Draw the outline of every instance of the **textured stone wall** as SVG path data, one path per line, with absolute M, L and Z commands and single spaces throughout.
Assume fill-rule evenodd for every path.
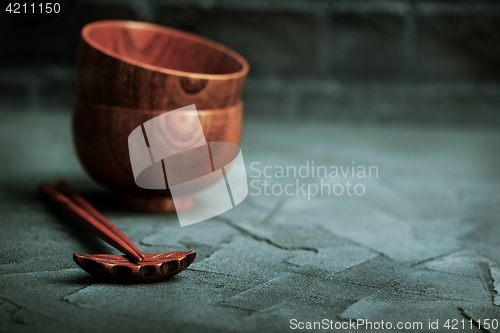
M 500 3 L 493 1 L 389 1 L 254 0 L 148 1 L 84 0 L 66 15 L 37 29 L 15 34 L 2 34 L 2 45 L 8 45 L 0 51 L 0 99 L 5 103 L 23 103 L 32 108 L 64 106 L 69 109 L 74 91 L 74 65 L 80 29 L 85 23 L 102 19 L 126 19 L 147 21 L 175 27 L 209 37 L 236 50 L 248 59 L 251 69 L 245 96 L 247 116 L 258 115 L 270 117 L 305 118 L 336 120 L 399 121 L 450 123 L 500 124 L 500 33 Z

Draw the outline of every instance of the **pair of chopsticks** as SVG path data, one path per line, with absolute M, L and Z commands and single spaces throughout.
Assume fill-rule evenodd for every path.
M 112 246 L 124 253 L 135 261 L 140 261 L 144 259 L 144 256 L 138 248 L 115 226 L 105 217 L 100 213 L 65 181 L 59 180 L 54 187 L 47 182 L 43 182 L 38 185 L 38 189 L 43 195 L 51 200 L 55 204 L 61 207 L 63 211 L 103 240 Z

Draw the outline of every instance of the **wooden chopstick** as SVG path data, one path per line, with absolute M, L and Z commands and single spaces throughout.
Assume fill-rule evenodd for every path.
M 64 180 L 60 180 L 56 183 L 55 188 L 71 199 L 75 203 L 81 207 L 85 210 L 96 219 L 109 229 L 123 241 L 143 260 L 144 256 L 140 250 L 134 245 L 132 241 L 128 238 L 110 221 L 104 216 L 82 196 L 75 190 Z
M 59 191 L 46 182 L 42 182 L 38 186 L 39 191 L 48 198 L 50 198 L 52 202 L 58 205 L 68 214 L 97 236 L 136 261 L 141 261 L 142 259 L 131 247 L 108 228 L 84 209 L 76 204 Z

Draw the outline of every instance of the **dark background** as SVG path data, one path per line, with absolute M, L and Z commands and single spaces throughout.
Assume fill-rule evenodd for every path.
M 290 318 L 306 321 L 364 319 L 375 322 L 413 322 L 439 319 L 440 329 L 426 332 L 444 332 L 446 320 L 500 319 L 500 2 L 481 1 L 241 0 L 90 0 L 82 0 L 66 15 L 39 28 L 11 34 L 1 8 L 0 83 L 0 332 L 95 332 L 216 332 L 290 332 Z M 264 167 L 317 165 L 322 166 L 377 166 L 380 175 L 369 179 L 345 178 L 324 180 L 330 184 L 366 183 L 365 196 L 303 195 L 249 195 L 241 204 L 218 217 L 181 229 L 176 214 L 151 214 L 116 205 L 113 194 L 85 175 L 71 141 L 70 111 L 75 92 L 75 62 L 80 30 L 87 22 L 105 19 L 130 19 L 160 23 L 201 34 L 235 49 L 248 59 L 251 69 L 244 94 L 246 117 L 241 145 L 249 179 L 274 184 L 323 182 L 318 178 L 254 178 L 253 161 Z M 68 224 L 69 220 L 52 210 L 36 193 L 36 185 L 43 180 L 53 183 L 63 177 L 146 253 L 197 250 L 196 262 L 171 280 L 148 284 L 105 284 L 79 269 L 72 260 L 72 254 L 118 253 L 95 238 Z M 466 332 L 480 332 L 476 326 Z
M 500 119 L 500 3 L 496 1 L 389 1 L 240 0 L 127 1 L 115 0 L 82 0 L 67 14 L 49 23 L 19 33 L 9 33 L 9 25 L 5 17 L 0 17 L 2 30 L 0 53 L 0 112 L 14 106 L 30 112 L 46 111 L 70 112 L 74 92 L 74 69 L 80 30 L 88 22 L 106 19 L 140 20 L 175 27 L 202 35 L 229 46 L 248 59 L 251 69 L 244 96 L 247 117 L 258 116 L 286 119 L 317 119 L 322 121 L 403 122 L 407 123 L 488 126 L 499 126 Z

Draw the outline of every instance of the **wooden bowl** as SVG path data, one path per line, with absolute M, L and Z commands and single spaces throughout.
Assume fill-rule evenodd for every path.
M 169 190 L 158 190 L 142 189 L 136 185 L 134 178 L 129 155 L 128 142 L 129 134 L 136 128 L 145 122 L 169 111 L 161 110 L 141 110 L 77 101 L 74 106 L 72 122 L 73 136 L 76 151 L 80 161 L 86 171 L 94 180 L 117 193 L 118 201 L 128 206 L 142 210 L 162 212 L 175 210 Z M 219 109 L 203 110 L 198 110 L 198 114 L 205 137 L 207 142 L 228 142 L 239 144 L 242 132 L 243 108 L 243 102 L 239 101 L 234 105 Z M 187 197 L 184 203 L 178 205 L 177 209 L 185 209 L 191 205 L 192 199 Z
M 77 68 L 77 98 L 82 101 L 130 108 L 167 111 L 193 104 L 200 110 L 222 108 L 236 104 L 239 100 L 249 68 L 247 61 L 237 53 L 222 45 L 202 37 L 175 29 L 147 23 L 128 21 L 97 21 L 87 25 L 82 29 Z

